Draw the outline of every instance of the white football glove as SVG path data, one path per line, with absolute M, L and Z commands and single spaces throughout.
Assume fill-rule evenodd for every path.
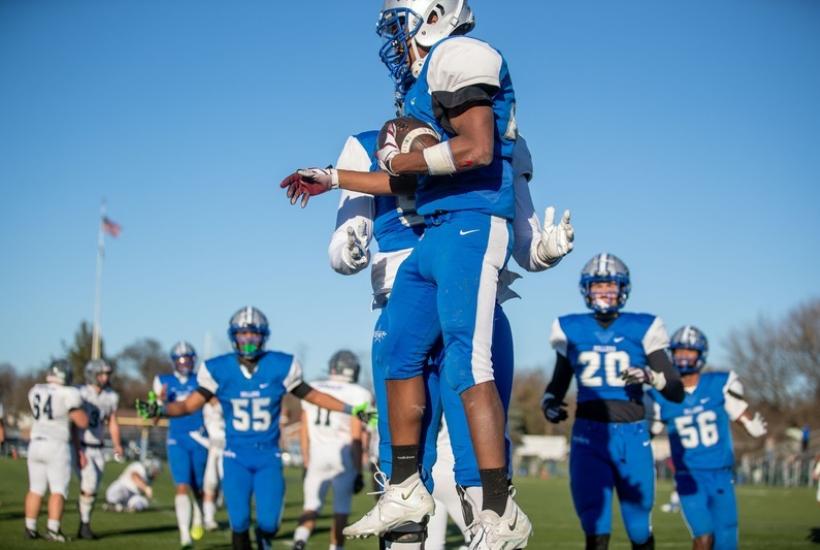
M 759 412 L 756 412 L 753 418 L 748 418 L 744 416 L 740 417 L 740 420 L 747 432 L 751 436 L 757 438 L 767 434 L 767 423 Z
M 326 168 L 308 168 L 296 170 L 297 172 L 306 182 L 320 185 L 327 190 L 338 189 L 339 183 L 338 170 L 329 166 Z
M 638 384 L 647 384 L 659 391 L 664 389 L 667 382 L 663 373 L 654 371 L 650 368 L 630 367 L 621 373 L 621 378 L 627 385 Z
M 357 228 L 347 227 L 347 242 L 345 246 L 342 250 L 342 260 L 352 269 L 358 270 L 366 266 L 369 260 L 367 245 L 367 227 L 366 222 L 362 221 Z
M 376 155 L 378 159 L 380 169 L 387 172 L 393 176 L 398 176 L 392 169 L 391 163 L 394 157 L 400 153 L 400 149 L 397 143 L 395 134 L 396 130 L 395 123 L 391 123 L 386 127 L 385 138 L 385 143 L 381 148 L 377 150 Z
M 570 210 L 565 210 L 559 224 L 554 224 L 555 208 L 551 206 L 546 209 L 544 217 L 544 223 L 541 234 L 541 239 L 537 247 L 537 257 L 543 262 L 549 264 L 553 264 L 571 252 L 574 246 L 574 229 L 570 220 Z

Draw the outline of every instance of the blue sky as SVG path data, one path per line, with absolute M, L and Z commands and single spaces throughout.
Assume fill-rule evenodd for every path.
M 275 2 L 3 0 L 0 7 L 0 359 L 23 369 L 39 367 L 69 341 L 80 320 L 93 316 L 95 253 L 99 201 L 106 197 L 110 216 L 124 227 L 121 238 L 108 242 L 103 294 L 103 332 L 110 353 L 141 337 L 155 337 L 167 347 L 180 338 L 201 347 L 210 332 L 215 352 L 226 348 L 227 319 L 240 305 L 257 304 L 271 319 L 271 347 L 299 353 L 310 376 L 318 376 L 335 348 L 367 351 L 373 322 L 367 275 L 345 278 L 330 271 L 325 251 L 335 219 L 336 196 L 319 197 L 304 212 L 288 205 L 277 182 L 295 167 L 333 163 L 348 134 L 379 127 L 391 114 L 391 83 L 377 56 L 379 43 L 374 30 L 379 1 L 292 3 Z M 633 292 L 628 308 L 660 314 L 671 328 L 694 322 L 711 338 L 716 362 L 730 363 L 722 344 L 729 331 L 763 314 L 777 316 L 817 293 L 820 180 L 820 4 L 807 0 L 572 2 L 472 0 L 478 24 L 474 35 L 491 42 L 507 56 L 518 96 L 518 121 L 532 149 L 536 172 L 532 193 L 537 206 L 571 207 L 577 234 L 577 249 L 555 271 L 527 276 L 514 287 L 524 298 L 506 306 L 514 328 L 517 362 L 521 367 L 551 366 L 547 329 L 555 316 L 583 308 L 576 281 L 582 264 L 603 249 L 621 256 L 633 271 Z

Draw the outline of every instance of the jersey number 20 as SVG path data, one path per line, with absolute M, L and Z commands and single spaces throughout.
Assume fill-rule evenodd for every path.
M 629 367 L 630 361 L 628 353 L 624 351 L 617 351 L 602 353 L 591 351 L 579 353 L 578 360 L 584 367 L 580 375 L 580 383 L 587 387 L 602 387 L 605 381 L 607 386 L 614 387 L 621 387 L 625 386 L 625 382 L 621 379 L 620 374 Z M 603 361 L 603 373 L 599 372 Z
M 271 414 L 268 409 L 271 399 L 269 398 L 253 398 L 231 399 L 233 411 L 233 428 L 237 431 L 243 432 L 251 430 L 261 432 L 268 430 L 271 424 Z

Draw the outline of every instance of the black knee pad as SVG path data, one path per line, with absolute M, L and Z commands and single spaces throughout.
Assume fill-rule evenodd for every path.
M 655 546 L 654 537 L 651 533 L 649 537 L 644 543 L 636 543 L 632 540 L 632 550 L 654 550 Z
M 610 538 L 610 534 L 602 534 L 598 535 L 586 535 L 586 550 L 607 550 L 609 545 Z
M 251 543 L 250 538 L 249 531 L 241 532 L 242 533 L 233 531 L 232 534 L 232 546 L 233 550 L 251 550 Z

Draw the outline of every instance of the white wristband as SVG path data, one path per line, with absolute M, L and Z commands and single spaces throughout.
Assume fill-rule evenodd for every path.
M 423 150 L 424 158 L 429 170 L 429 174 L 434 176 L 443 175 L 451 175 L 457 171 L 452 151 L 449 142 L 445 141 L 434 146 L 429 147 Z
M 331 189 L 338 189 L 339 187 L 339 174 L 337 169 L 333 168 L 330 169 L 331 177 Z

